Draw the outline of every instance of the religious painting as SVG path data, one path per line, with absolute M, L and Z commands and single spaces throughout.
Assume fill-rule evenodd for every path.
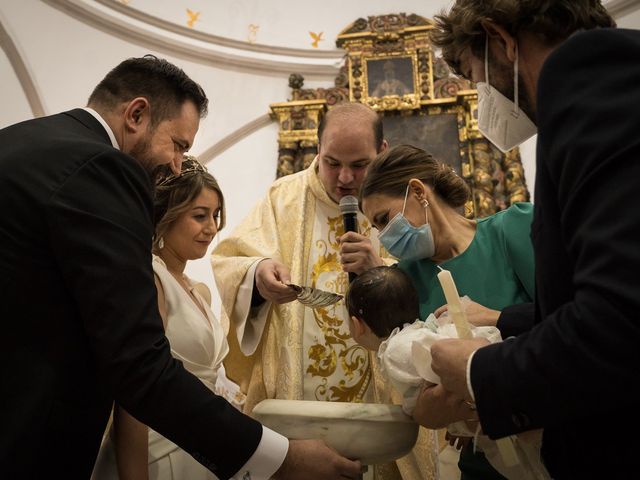
M 402 96 L 415 93 L 413 61 L 411 56 L 402 56 L 377 59 L 370 59 L 366 61 L 367 74 L 368 96 L 380 98 L 387 96 Z
M 391 146 L 402 144 L 408 144 L 422 149 L 432 154 L 434 158 L 453 167 L 457 173 L 461 176 L 462 163 L 460 148 L 458 124 L 458 116 L 455 112 L 450 114 L 428 115 L 421 114 L 405 115 L 384 115 L 383 124 L 385 136 Z

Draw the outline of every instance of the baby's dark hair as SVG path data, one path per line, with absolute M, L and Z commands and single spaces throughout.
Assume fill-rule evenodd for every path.
M 350 316 L 354 316 L 365 322 L 376 336 L 380 338 L 387 338 L 396 327 L 401 327 L 406 323 L 411 323 L 419 317 L 419 300 L 417 292 L 409 276 L 400 269 L 394 266 L 380 266 L 368 270 L 356 277 L 350 285 L 346 295 L 346 305 Z

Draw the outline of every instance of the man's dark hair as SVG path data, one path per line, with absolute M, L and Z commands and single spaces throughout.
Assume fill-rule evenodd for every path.
M 475 57 L 484 59 L 484 49 L 486 33 L 482 25 L 482 21 L 491 21 L 502 26 L 514 37 L 520 32 L 528 32 L 534 34 L 547 46 L 552 46 L 564 40 L 578 30 L 600 28 L 615 27 L 616 23 L 599 0 L 457 0 L 448 12 L 444 11 L 434 17 L 436 27 L 430 34 L 433 45 L 442 49 L 443 58 L 456 73 L 460 74 L 460 56 L 465 49 L 470 47 Z
M 317 131 L 318 142 L 322 144 L 322 137 L 325 129 L 334 117 L 339 118 L 339 117 L 353 119 L 353 121 L 370 121 L 374 138 L 376 151 L 380 152 L 384 139 L 383 124 L 382 117 L 366 105 L 359 103 L 344 103 L 334 107 L 321 117 Z
M 175 117 L 184 103 L 189 100 L 195 105 L 201 118 L 207 114 L 208 100 L 204 91 L 199 85 L 188 77 L 183 70 L 163 59 L 158 58 L 152 55 L 145 55 L 144 57 L 127 59 L 111 70 L 95 88 L 89 98 L 88 104 L 101 106 L 111 111 L 118 105 L 138 97 L 145 97 L 150 103 L 151 123 L 153 127 L 164 120 Z
M 354 316 L 366 323 L 375 335 L 380 338 L 387 338 L 396 327 L 401 327 L 406 323 L 410 323 L 419 318 L 419 298 L 416 290 L 409 276 L 402 270 L 394 266 L 379 266 L 366 271 L 356 277 L 349 287 L 345 300 L 349 315 Z

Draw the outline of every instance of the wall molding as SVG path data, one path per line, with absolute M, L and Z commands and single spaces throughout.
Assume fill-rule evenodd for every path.
M 341 50 L 327 51 L 309 51 L 298 49 L 252 44 L 195 31 L 172 23 L 119 4 L 112 0 L 42 0 L 48 5 L 78 20 L 124 40 L 198 63 L 224 69 L 238 70 L 256 74 L 282 76 L 295 72 L 313 80 L 333 81 L 343 62 L 344 54 Z
M 604 5 L 612 16 L 617 19 L 639 9 L 640 9 L 640 0 L 611 0 Z
M 269 114 L 264 114 L 249 122 L 228 135 L 207 149 L 199 155 L 197 157 L 201 163 L 206 164 L 210 162 L 225 151 L 237 143 L 261 129 L 275 122 L 270 116 Z
M 338 58 L 344 55 L 343 51 L 338 49 L 328 50 L 327 49 L 317 50 L 273 46 L 256 43 L 251 43 L 230 38 L 220 36 L 185 27 L 123 4 L 116 0 L 95 0 L 96 2 L 104 5 L 128 16 L 144 22 L 181 35 L 187 37 L 205 41 L 215 45 L 253 52 L 258 52 L 284 56 L 309 58 L 324 59 L 328 58 L 333 59 Z
M 11 65 L 29 104 L 32 113 L 34 117 L 40 117 L 46 115 L 41 96 L 31 73 L 16 43 L 13 39 L 6 27 L 2 17 L 0 15 L 0 46 L 6 55 Z

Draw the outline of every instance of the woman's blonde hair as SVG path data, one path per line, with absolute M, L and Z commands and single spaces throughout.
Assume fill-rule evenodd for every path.
M 419 148 L 409 145 L 398 145 L 380 154 L 369 166 L 360 191 L 360 201 L 374 194 L 382 194 L 392 197 L 404 197 L 409 181 L 414 178 L 418 179 L 427 185 L 450 206 L 454 208 L 462 207 L 470 197 L 470 190 L 466 182 L 449 166 L 436 160 L 427 152 Z
M 155 233 L 153 243 L 154 250 L 158 250 L 158 244 L 163 236 L 180 215 L 188 211 L 195 200 L 205 188 L 216 192 L 219 198 L 220 216 L 218 231 L 222 229 L 226 222 L 226 218 L 224 197 L 217 181 L 194 157 L 185 156 L 180 174 L 175 176 L 167 165 L 159 167 L 156 177 L 156 185 L 154 201 Z

